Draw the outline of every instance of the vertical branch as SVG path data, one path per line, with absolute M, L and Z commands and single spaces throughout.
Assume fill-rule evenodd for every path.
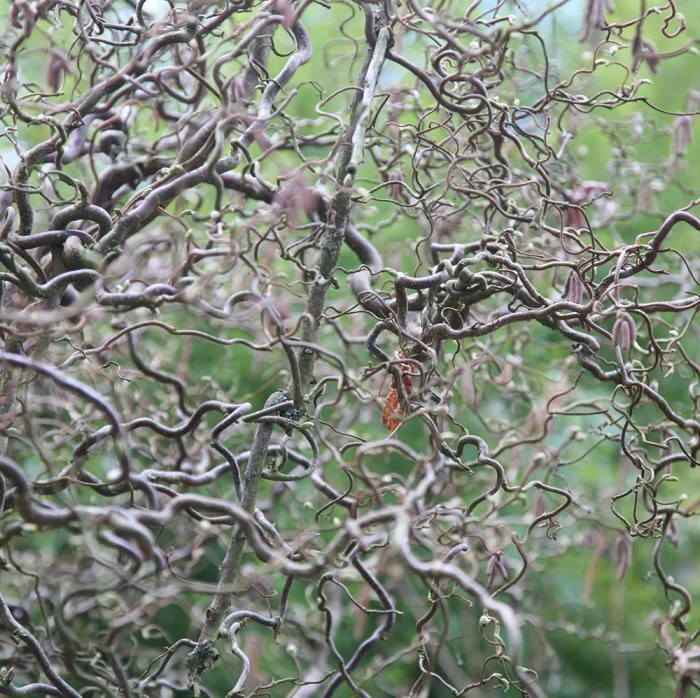
M 321 249 L 315 270 L 315 276 L 308 298 L 302 336 L 305 346 L 300 352 L 299 361 L 303 393 L 307 391 L 313 376 L 315 353 L 309 346 L 317 341 L 329 285 L 341 251 L 351 206 L 352 188 L 358 168 L 362 160 L 365 137 L 371 111 L 371 105 L 389 45 L 390 33 L 384 26 L 378 33 L 376 41 L 367 55 L 356 93 L 351 106 L 350 122 L 339 152 L 336 176 L 337 185 L 332 204 L 333 223 L 327 227 L 321 241 Z
M 242 527 L 238 526 L 234 529 L 230 544 L 220 568 L 220 578 L 217 592 L 206 612 L 206 622 L 200 637 L 200 642 L 214 640 L 222 619 L 230 605 L 232 593 L 230 589 L 237 576 L 245 544 L 245 535 Z M 243 478 L 241 505 L 251 515 L 254 511 L 263 469 L 267 456 L 268 448 L 274 425 L 270 423 L 261 423 L 257 428 L 248 462 Z M 281 391 L 277 391 L 265 403 L 266 408 L 285 401 L 287 395 Z
M 316 353 L 307 346 L 316 342 L 329 285 L 341 251 L 350 210 L 352 186 L 363 152 L 363 144 L 370 117 L 371 105 L 389 43 L 389 30 L 383 27 L 369 52 L 362 70 L 358 90 L 352 104 L 349 123 L 340 152 L 337 173 L 338 184 L 333 203 L 334 224 L 327 227 L 320 244 L 320 251 L 315 269 L 315 277 L 308 299 L 302 337 L 306 345 L 301 351 L 299 360 L 302 392 L 308 390 L 313 374 Z M 217 658 L 212 647 L 224 614 L 230 606 L 232 594 L 230 590 L 238 575 L 245 546 L 245 534 L 238 525 L 234 530 L 230 544 L 220 568 L 220 577 L 217 592 L 206 613 L 206 621 L 197 646 L 189 655 L 190 681 L 197 682 L 203 671 Z M 250 457 L 244 476 L 242 505 L 250 514 L 254 510 L 261 477 L 273 429 L 272 423 L 258 425 Z M 284 393 L 275 393 L 267 401 L 265 407 L 271 407 L 287 398 Z

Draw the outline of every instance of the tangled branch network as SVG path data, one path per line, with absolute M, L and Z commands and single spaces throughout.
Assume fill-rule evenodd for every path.
M 681 84 L 663 93 L 658 82 L 698 55 L 698 35 L 673 2 L 577 2 L 370 0 L 12 0 L 3 9 L 0 220 L 0 694 L 14 696 L 342 696 L 557 695 L 571 679 L 561 650 L 567 640 L 602 643 L 614 656 L 610 680 L 618 696 L 630 695 L 629 651 L 660 667 L 659 684 L 679 697 L 700 690 L 700 649 L 693 583 L 673 548 L 693 538 L 700 499 L 691 471 L 699 464 L 698 252 L 697 179 L 686 167 L 700 94 Z M 645 573 L 654 613 L 622 613 Z M 611 583 L 615 606 L 593 630 L 580 609 L 601 603 Z

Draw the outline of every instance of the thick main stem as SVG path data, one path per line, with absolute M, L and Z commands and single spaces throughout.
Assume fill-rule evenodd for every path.
M 235 526 L 231 541 L 220 567 L 220 578 L 217 592 L 206 612 L 206 622 L 199 641 L 215 639 L 224 614 L 230 606 L 232 594 L 231 586 L 237 575 L 245 545 L 245 535 L 241 526 Z M 266 460 L 269 442 L 273 431 L 273 425 L 268 423 L 258 425 L 247 466 L 243 478 L 242 498 L 241 504 L 247 513 L 253 514 L 258 492 L 263 468 Z M 280 394 L 274 394 L 266 403 L 266 408 L 274 403 Z
M 352 102 L 350 122 L 339 152 L 336 174 L 337 186 L 333 201 L 334 224 L 327 227 L 321 242 L 321 250 L 315 270 L 315 276 L 308 298 L 302 337 L 304 344 L 299 357 L 302 391 L 306 393 L 312 379 L 316 355 L 309 345 L 316 344 L 328 290 L 342 247 L 350 210 L 353 183 L 363 156 L 363 147 L 373 99 L 381 70 L 389 44 L 389 30 L 384 28 L 380 30 L 372 51 L 368 53 L 361 75 L 361 89 L 357 90 Z
M 327 227 L 321 240 L 320 250 L 315 269 L 315 278 L 308 298 L 302 335 L 304 347 L 300 352 L 299 359 L 302 393 L 307 392 L 312 380 L 316 355 L 309 345 L 316 344 L 329 285 L 341 251 L 350 210 L 353 181 L 362 157 L 364 140 L 370 117 L 371 105 L 389 42 L 388 29 L 382 28 L 368 54 L 361 74 L 360 85 L 352 102 L 350 121 L 338 154 L 337 187 L 333 202 L 334 222 Z M 220 624 L 231 603 L 231 589 L 238 575 L 246 542 L 245 535 L 240 526 L 236 526 L 220 569 L 220 577 L 217 592 L 206 613 L 206 622 L 199 639 L 199 649 L 216 638 Z M 242 505 L 248 513 L 253 513 L 273 428 L 273 424 L 265 423 L 258 426 L 243 481 Z M 191 673 L 191 680 L 197 680 L 205 666 L 196 666 L 197 649 L 189 654 L 195 666 Z M 267 400 L 266 407 L 273 406 L 281 397 L 277 392 Z

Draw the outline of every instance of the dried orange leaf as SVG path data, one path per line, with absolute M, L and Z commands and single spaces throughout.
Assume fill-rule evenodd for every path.
M 398 427 L 401 423 L 401 418 L 403 415 L 403 410 L 399 400 L 398 392 L 396 388 L 392 387 L 387 397 L 382 414 L 382 423 L 388 430 L 392 431 Z

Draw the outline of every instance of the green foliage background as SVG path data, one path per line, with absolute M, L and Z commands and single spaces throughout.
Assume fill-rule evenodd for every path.
M 560 463 L 559 476 L 576 495 L 577 520 L 565 515 L 555 537 L 540 539 L 541 553 L 526 578 L 521 613 L 544 619 L 544 637 L 533 627 L 526 632 L 525 665 L 552 667 L 546 691 L 555 698 L 606 696 L 660 698 L 670 695 L 672 683 L 665 665 L 669 658 L 656 644 L 658 612 L 667 605 L 650 563 L 655 539 L 634 539 L 631 565 L 623 583 L 619 581 L 616 545 L 620 527 L 609 507 L 612 495 L 630 485 L 635 477 L 612 440 L 595 444 L 597 434 L 611 428 L 604 416 L 574 414 L 559 418 L 542 443 L 503 451 L 509 467 L 517 473 L 543 449 Z M 637 171 L 616 173 L 631 215 L 617 230 L 595 230 L 603 241 L 633 241 L 640 232 L 654 230 L 659 222 L 635 211 L 633 203 L 659 180 L 658 173 L 668 166 L 674 113 L 684 111 L 688 89 L 700 89 L 698 56 L 696 52 L 662 60 L 656 75 L 645 64 L 637 77 L 650 81 L 640 90 L 655 110 L 631 104 L 611 112 L 599 109 L 588 116 L 588 128 L 569 145 L 570 158 L 585 180 L 609 180 L 609 154 L 619 147 L 640 164 Z M 534 406 L 575 373 L 569 362 L 570 344 L 540 326 L 531 328 L 527 342 L 513 333 L 502 340 L 501 350 L 521 357 L 527 382 L 499 381 L 504 367 L 496 359 L 476 365 L 469 381 L 480 396 L 480 414 L 470 408 L 468 395 L 463 397 L 464 409 L 454 418 L 473 433 L 483 432 L 484 419 L 526 423 Z M 159 367 L 175 373 L 186 362 L 193 398 L 249 401 L 259 409 L 271 390 L 284 386 L 287 376 L 280 354 L 264 359 L 240 346 L 227 347 L 150 330 L 142 335 L 142 353 L 170 357 Z M 332 3 L 329 8 L 317 6 L 303 16 L 315 46 L 314 57 L 301 73 L 303 80 L 287 112 L 298 120 L 314 120 L 317 98 L 354 83 L 363 59 L 355 39 L 362 36 L 363 17 L 355 6 Z M 597 60 L 610 62 L 606 69 L 582 75 L 568 88 L 571 93 L 616 89 L 629 56 L 624 49 L 613 55 L 603 47 L 592 53 L 599 36 L 579 44 L 583 2 L 569 2 L 547 26 L 544 35 L 553 75 L 567 76 Z M 197 637 L 198 629 L 191 619 L 203 616 L 207 595 L 181 591 L 154 616 L 150 634 L 132 638 L 136 663 L 140 648 L 161 648 L 181 637 Z M 415 219 L 392 216 L 392 204 L 374 201 L 362 211 L 363 223 L 381 227 L 380 247 L 386 264 L 400 269 L 408 246 L 414 249 L 423 234 Z M 452 600 L 446 637 L 448 661 L 479 673 L 484 645 L 471 630 L 481 611 Z M 292 632 L 274 640 L 269 633 L 251 627 L 244 638 L 262 675 L 283 677 L 295 674 L 295 645 Z M 662 551 L 666 568 L 694 594 L 700 593 L 695 552 L 700 547 L 700 526 L 691 518 L 680 533 L 677 547 Z M 61 531 L 32 536 L 24 550 L 55 566 L 57 576 L 80 561 L 83 538 Z M 128 365 L 93 365 L 95 381 L 108 382 L 123 405 L 152 401 L 162 387 L 137 378 Z M 682 161 L 680 182 L 659 192 L 655 205 L 661 218 L 700 193 L 699 142 L 695 141 Z M 661 16 L 651 15 L 645 29 L 662 53 L 700 36 L 700 4 L 688 0 L 679 3 L 690 30 L 671 41 L 660 34 Z M 414 662 L 398 658 L 368 690 L 374 696 L 401 696 L 419 675 Z M 416 618 L 407 606 L 379 656 L 367 660 L 367 676 L 412 643 Z M 215 583 L 222 552 L 222 543 L 208 540 L 187 572 L 202 583 Z M 304 293 L 279 259 L 268 263 L 280 272 L 277 299 L 289 305 L 291 314 L 303 311 Z M 277 511 L 279 530 L 298 530 L 302 520 L 314 527 L 314 509 L 305 507 L 305 496 L 313 496 L 301 486 L 294 495 L 298 508 L 293 515 Z M 69 41 L 69 30 L 32 37 L 34 54 L 24 64 L 27 70 L 42 75 L 47 45 Z M 700 498 L 700 483 L 696 471 L 685 470 L 662 490 L 669 499 Z M 300 581 L 294 589 L 291 605 L 305 610 L 308 623 L 322 627 L 313 585 Z M 360 612 L 344 618 L 337 649 L 346 656 L 352 653 L 367 621 Z M 231 685 L 237 661 L 229 656 L 209 673 L 206 683 L 214 695 L 224 695 Z M 394 570 L 388 573 L 421 614 L 427 588 Z M 659 372 L 657 377 L 678 404 L 688 399 L 688 375 Z M 367 440 L 385 436 L 380 422 L 381 398 L 378 394 L 374 411 L 356 425 L 357 435 Z M 700 240 L 687 226 L 674 231 L 674 246 L 695 262 L 700 254 Z M 420 453 L 428 437 L 426 428 L 413 419 L 400 429 L 397 438 Z M 167 211 L 180 219 L 172 222 L 172 236 L 200 234 L 187 220 L 187 201 L 177 200 Z M 504 86 L 501 100 L 518 99 L 524 104 L 538 97 L 535 87 L 525 81 Z M 611 390 L 585 375 L 577 386 L 579 402 L 599 400 Z M 406 469 L 401 455 L 394 452 L 372 466 L 390 478 Z M 339 271 L 339 288 L 330 294 L 329 306 L 350 306 L 347 273 Z M 20 125 L 18 133 L 21 144 L 28 147 L 47 137 L 48 130 Z M 380 178 L 375 165 L 368 159 L 359 174 L 358 186 L 372 188 Z M 617 0 L 613 21 L 637 15 L 638 1 Z M 348 108 L 350 91 L 331 97 L 324 108 L 342 115 Z M 94 345 L 114 333 L 113 326 L 96 324 L 85 331 Z M 294 155 L 275 155 L 279 177 L 284 177 L 297 165 Z M 383 83 L 413 82 L 395 66 L 387 66 Z M 159 319 L 179 327 L 183 310 L 162 309 Z M 158 125 L 145 120 L 137 125 L 144 138 L 158 139 Z M 65 93 L 81 89 L 84 74 L 66 75 Z M 522 42 L 535 67 L 543 62 L 536 42 Z M 341 268 L 355 270 L 358 261 L 348 249 L 341 256 Z M 321 520 L 322 537 L 330 537 L 335 527 L 331 514 Z M 24 458 L 27 474 L 38 475 L 46 464 Z M 273 120 L 271 131 L 300 128 L 285 119 Z M 115 463 L 107 456 L 92 463 L 106 474 Z M 516 694 L 506 687 L 485 689 L 475 695 Z M 442 698 L 453 694 L 435 682 L 430 698 Z M 84 634 L 76 642 L 88 642 L 94 629 L 86 616 Z M 144 467 L 151 467 L 153 453 L 134 453 Z M 471 485 L 468 477 L 455 482 L 454 495 Z M 321 411 L 319 418 L 333 424 L 333 406 Z M 352 360 L 359 364 L 369 361 L 361 345 Z M 426 47 L 417 45 L 405 49 L 418 60 Z M 228 338 L 249 336 L 244 329 L 230 327 Z M 427 105 L 432 97 L 423 89 L 415 97 Z M 343 490 L 345 480 L 340 470 L 332 484 Z M 203 435 L 216 423 L 212 416 L 200 427 Z M 513 570 L 520 565 L 512 550 L 506 553 Z M 272 74 L 285 62 L 279 56 L 269 65 Z M 232 238 L 243 220 L 230 218 Z M 285 695 L 291 685 L 272 689 L 270 695 Z M 133 604 L 148 608 L 148 600 L 134 595 Z M 543 274 L 541 284 L 564 283 Z M 514 501 L 513 515 L 530 503 Z M 429 259 L 410 273 L 426 273 Z M 525 5 L 534 13 L 542 6 L 532 0 Z M 299 295 L 285 298 L 287 282 Z M 206 319 L 200 317 L 198 329 L 209 331 Z M 211 191 L 201 209 L 213 207 Z M 103 591 L 104 607 L 111 603 L 109 590 Z M 456 392 L 466 388 L 454 376 Z M 166 529 L 161 542 L 165 550 L 169 533 Z M 479 220 L 475 217 L 473 235 L 477 238 Z M 360 592 L 360 585 L 348 584 L 351 592 Z M 355 455 L 349 450 L 346 465 L 351 465 Z M 115 604 L 115 615 L 126 611 Z M 337 695 L 352 695 L 345 687 Z M 2 153 L 11 164 L 11 151 Z M 388 274 L 380 282 L 391 284 Z

